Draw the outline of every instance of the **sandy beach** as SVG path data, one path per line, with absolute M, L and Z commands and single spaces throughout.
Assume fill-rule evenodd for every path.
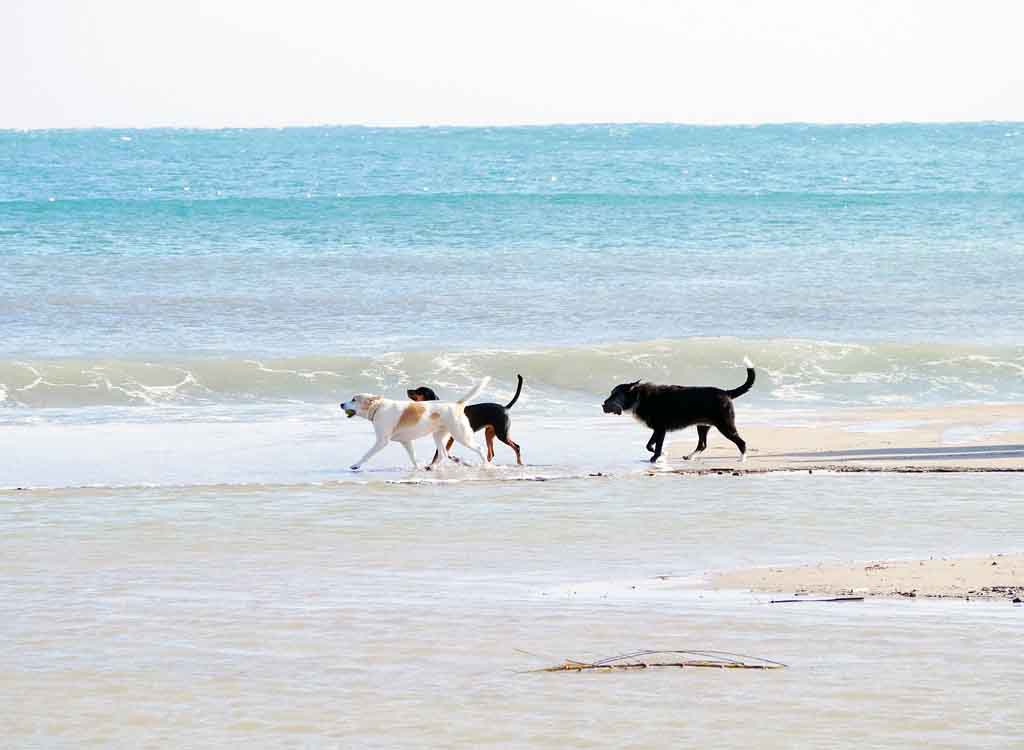
M 755 591 L 787 593 L 796 596 L 843 596 L 976 599 L 1010 599 L 1018 602 L 1024 598 L 1024 553 L 1008 553 L 964 558 L 933 558 L 921 560 L 875 561 L 834 565 L 816 565 L 758 568 L 726 572 L 712 576 L 711 583 L 715 589 L 746 589 Z
M 771 425 L 745 422 L 738 404 L 738 426 L 748 445 L 747 461 L 738 463 L 734 446 L 712 429 L 705 456 L 685 464 L 673 460 L 673 470 L 683 473 L 760 473 L 776 471 L 924 472 L 1024 471 L 1024 404 L 988 404 L 909 408 L 864 408 L 817 411 L 795 415 L 789 423 Z M 696 443 L 696 433 L 692 431 L 692 443 L 678 436 L 668 452 L 669 459 L 678 459 L 690 452 Z

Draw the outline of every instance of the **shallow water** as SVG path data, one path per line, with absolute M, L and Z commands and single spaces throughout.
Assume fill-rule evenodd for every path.
M 235 742 L 255 747 L 398 746 L 644 747 L 683 744 L 729 747 L 907 747 L 1009 747 L 1021 737 L 1016 653 L 1022 610 L 1006 603 L 915 601 L 770 606 L 767 595 L 701 592 L 691 586 L 707 570 L 749 565 L 871 557 L 907 557 L 1000 550 L 1013 543 L 1024 518 L 1019 479 L 997 476 L 652 477 L 423 486 L 377 484 L 270 490 L 217 488 L 6 492 L 0 496 L 0 524 L 5 530 L 0 579 L 0 695 L 7 707 L 0 724 L 13 747 L 221 746 Z M 522 674 L 567 658 L 598 658 L 643 648 L 711 648 L 758 655 L 790 664 L 781 672 L 653 671 L 635 674 Z

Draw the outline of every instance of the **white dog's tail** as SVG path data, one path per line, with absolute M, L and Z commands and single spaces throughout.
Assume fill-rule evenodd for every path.
M 475 398 L 486 386 L 489 383 L 490 377 L 486 376 L 464 397 L 456 402 L 462 404 Z

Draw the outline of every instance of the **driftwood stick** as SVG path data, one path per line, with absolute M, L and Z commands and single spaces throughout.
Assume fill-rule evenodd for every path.
M 652 651 L 633 652 L 593 662 L 585 662 L 569 659 L 558 665 L 534 670 L 531 672 L 566 672 L 632 670 L 637 670 L 660 667 L 689 668 L 748 669 L 764 670 L 785 668 L 785 664 L 757 657 L 717 651 Z M 679 655 L 690 658 L 668 661 L 654 661 L 648 660 L 628 661 L 648 656 L 659 655 Z

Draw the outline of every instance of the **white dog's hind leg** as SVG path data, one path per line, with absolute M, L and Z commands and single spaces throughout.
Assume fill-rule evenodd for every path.
M 447 451 L 446 443 L 449 436 L 447 432 L 433 432 L 436 449 L 436 455 L 428 467 L 432 467 L 447 459 L 451 458 Z
M 475 452 L 479 457 L 482 464 L 487 464 L 487 460 L 483 451 L 478 445 L 475 440 L 474 434 L 467 420 L 464 416 L 456 422 L 452 431 L 452 435 L 458 443 Z
M 350 467 L 351 470 L 355 471 L 360 469 L 361 465 L 386 447 L 389 441 L 387 437 L 379 436 L 374 445 L 361 459 Z
M 418 462 L 416 456 L 414 444 L 410 441 L 402 441 L 402 445 L 405 449 L 412 463 L 415 470 L 419 470 L 421 467 Z

